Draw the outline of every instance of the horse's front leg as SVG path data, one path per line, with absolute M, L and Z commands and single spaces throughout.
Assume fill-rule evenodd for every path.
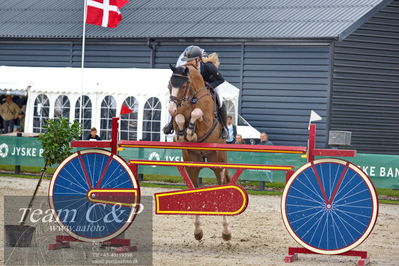
M 175 121 L 178 127 L 178 130 L 177 135 L 174 136 L 174 141 L 177 142 L 183 142 L 184 140 L 184 133 L 185 133 L 184 129 L 185 121 L 185 117 L 181 114 L 179 114 L 175 116 Z
M 226 185 L 230 180 L 229 174 L 227 169 L 225 168 L 221 169 L 214 169 L 217 171 L 214 171 L 219 181 L 219 185 Z M 223 240 L 227 241 L 231 240 L 231 231 L 229 226 L 229 222 L 227 216 L 223 216 L 223 227 L 222 236 Z
M 195 132 L 195 124 L 197 120 L 201 121 L 203 119 L 203 115 L 204 115 L 201 109 L 200 108 L 196 108 L 191 112 L 191 116 L 190 120 L 189 125 L 186 131 L 187 134 L 186 135 L 187 140 L 191 142 L 196 142 L 197 140 L 197 135 Z

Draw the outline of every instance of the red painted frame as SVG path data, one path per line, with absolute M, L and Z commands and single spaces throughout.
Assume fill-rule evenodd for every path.
M 124 148 L 140 148 L 194 150 L 207 150 L 230 151 L 269 153 L 306 154 L 308 163 L 314 161 L 316 156 L 354 157 L 357 155 L 356 150 L 320 149 L 316 149 L 316 125 L 312 124 L 309 125 L 309 134 L 307 147 L 293 146 L 279 146 L 247 145 L 237 144 L 233 145 L 229 144 L 203 143 L 189 143 L 183 142 L 177 143 L 145 141 L 132 141 L 118 140 L 118 122 L 119 118 L 116 117 L 112 119 L 112 137 L 111 141 L 71 141 L 71 147 L 100 148 L 111 148 L 111 152 L 116 154 L 119 147 Z M 164 164 L 164 166 L 175 166 L 179 171 L 186 184 L 189 189 L 195 189 L 193 184 L 187 173 L 185 167 L 204 167 L 208 163 L 200 162 L 195 162 L 196 165 L 184 166 L 174 165 L 172 161 L 171 164 Z M 237 169 L 229 184 L 234 185 L 244 170 L 246 165 L 248 169 L 259 165 L 241 164 L 220 164 L 220 167 Z M 291 262 L 296 259 L 298 253 L 311 254 L 317 254 L 305 248 L 289 247 L 289 254 L 285 259 L 286 262 Z M 362 266 L 368 263 L 367 251 L 352 251 L 337 255 L 346 256 L 360 256 L 361 260 L 358 261 L 358 265 Z M 135 176 L 138 172 L 138 165 L 143 164 L 144 160 L 133 160 L 136 162 L 128 164 Z M 292 167 L 286 171 L 286 182 L 295 173 Z M 160 161 L 154 161 L 153 165 L 160 165 Z M 273 171 L 278 169 L 269 169 Z
M 356 150 L 323 149 L 316 149 L 316 125 L 310 123 L 309 128 L 308 147 L 294 146 L 274 146 L 237 144 L 233 145 L 229 144 L 209 143 L 196 143 L 180 142 L 176 143 L 166 142 L 144 141 L 134 141 L 118 140 L 118 126 L 119 117 L 112 118 L 112 136 L 111 141 L 71 141 L 71 147 L 86 148 L 111 148 L 111 153 L 118 154 L 118 148 L 141 148 L 193 150 L 207 150 L 230 151 L 269 153 L 307 154 L 307 161 L 310 162 L 317 156 L 356 157 Z M 191 165 L 185 166 L 175 165 L 173 161 L 168 164 L 162 161 L 155 161 L 150 163 L 156 165 L 172 166 L 177 167 L 188 188 L 192 189 L 194 187 L 184 167 L 204 167 L 209 163 L 201 162 L 196 162 Z M 250 169 L 261 165 L 241 164 L 233 164 L 227 163 L 225 164 L 219 164 L 220 167 L 237 169 L 229 184 L 235 184 L 244 170 L 241 169 Z M 128 163 L 134 175 L 138 175 L 138 165 L 145 164 L 149 164 L 147 160 L 131 160 L 135 163 Z M 294 174 L 293 167 L 287 166 L 279 166 L 282 167 L 290 167 L 289 169 L 285 169 L 286 173 L 286 181 Z M 283 170 L 281 169 L 263 169 L 266 170 Z
M 118 154 L 118 147 L 125 148 L 141 148 L 193 150 L 207 150 L 230 151 L 269 153 L 307 154 L 307 161 L 312 162 L 316 156 L 356 157 L 356 150 L 316 149 L 316 125 L 312 124 L 309 125 L 308 147 L 294 146 L 274 146 L 237 144 L 233 145 L 229 144 L 209 143 L 193 143 L 181 142 L 177 143 L 148 141 L 134 141 L 118 140 L 118 126 L 119 116 L 112 119 L 112 137 L 111 141 L 71 141 L 71 147 L 86 148 L 111 148 L 111 153 Z M 223 168 L 233 168 L 237 169 L 230 183 L 233 184 L 236 182 L 243 171 L 238 170 L 242 168 L 249 169 L 258 165 L 242 164 L 223 164 Z M 181 174 L 185 182 L 189 188 L 193 187 L 191 180 L 189 180 L 187 173 L 183 167 L 174 165 L 172 161 L 170 165 L 161 162 L 166 166 L 175 166 Z M 141 160 L 134 160 L 134 163 L 129 164 L 132 171 L 136 176 L 138 172 L 138 165 L 143 164 L 149 161 Z M 288 180 L 293 173 L 293 167 L 286 170 L 286 180 Z M 195 162 L 198 166 L 192 165 L 184 167 L 203 167 L 209 163 Z M 263 169 L 266 170 L 282 170 L 280 169 Z M 155 161 L 153 165 L 158 165 Z
M 305 248 L 299 247 L 289 247 L 288 250 L 288 254 L 285 258 L 284 260 L 286 263 L 290 263 L 298 259 L 298 254 L 314 254 L 321 255 L 323 254 L 316 253 Z M 341 254 L 336 254 L 340 256 L 345 256 L 360 257 L 360 259 L 358 262 L 358 266 L 363 266 L 368 264 L 369 262 L 368 252 L 364 251 L 359 251 L 351 250 Z

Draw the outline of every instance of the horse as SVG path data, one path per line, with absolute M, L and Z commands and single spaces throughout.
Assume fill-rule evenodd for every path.
M 200 72 L 196 67 L 189 65 L 185 67 L 176 67 L 169 65 L 173 73 L 169 82 L 170 102 L 167 110 L 174 119 L 173 126 L 175 132 L 174 141 L 179 142 L 226 143 L 222 136 L 222 125 L 218 120 L 216 115 L 217 109 L 215 102 L 208 88 L 207 88 Z M 202 161 L 223 163 L 227 163 L 227 155 L 226 151 L 218 151 L 182 150 L 183 158 L 184 161 Z M 227 169 L 215 168 L 210 168 L 215 174 L 219 185 L 226 184 L 231 180 Z M 199 173 L 202 168 L 191 167 L 187 167 L 186 170 L 194 186 L 198 188 L 198 179 Z M 197 241 L 201 240 L 203 236 L 203 231 L 201 227 L 200 217 L 196 215 L 194 225 L 194 236 Z M 227 217 L 223 215 L 223 225 L 222 238 L 226 241 L 231 240 L 231 234 Z

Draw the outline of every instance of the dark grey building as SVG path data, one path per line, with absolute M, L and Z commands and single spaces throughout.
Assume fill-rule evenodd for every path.
M 306 145 L 308 125 L 310 110 L 314 110 L 323 117 L 323 121 L 317 122 L 319 147 L 327 146 L 329 130 L 352 130 L 352 147 L 361 152 L 399 154 L 399 0 L 305 0 L 301 1 L 289 0 L 270 1 L 212 0 L 187 1 L 179 0 L 134 0 L 121 9 L 124 20 L 116 29 L 109 29 L 87 24 L 85 67 L 114 67 L 167 68 L 169 63 L 174 63 L 181 52 L 187 45 L 196 44 L 211 52 L 217 52 L 221 60 L 221 71 L 227 80 L 241 89 L 239 112 L 258 130 L 268 132 L 272 141 L 278 145 Z M 57 1 L 43 0 L 5 0 L 0 3 L 0 65 L 27 66 L 81 67 L 82 7 L 72 0 Z

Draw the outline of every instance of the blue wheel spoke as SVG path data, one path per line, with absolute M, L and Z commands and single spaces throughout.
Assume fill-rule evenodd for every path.
M 66 226 L 70 235 L 80 240 L 102 242 L 115 237 L 123 232 L 131 223 L 127 224 L 129 219 L 135 217 L 133 208 L 124 206 L 98 202 L 93 202 L 86 197 L 90 189 L 88 182 L 95 188 L 97 184 L 103 189 L 129 188 L 138 189 L 135 177 L 130 174 L 129 166 L 110 153 L 106 151 L 86 150 L 85 152 L 80 152 L 78 156 L 72 155 L 65 160 L 60 169 L 57 169 L 51 183 L 51 190 L 54 210 L 61 226 Z M 113 208 L 117 208 L 117 221 L 113 215 Z M 135 197 L 135 204 L 139 204 L 139 198 Z M 105 217 L 109 218 L 110 222 L 104 221 Z M 73 216 L 75 221 L 70 220 Z M 99 184 L 100 180 L 103 184 Z
M 337 209 L 337 212 L 340 212 L 347 217 L 352 220 L 356 222 L 361 224 L 362 226 L 367 227 L 367 225 L 362 222 L 361 221 L 354 218 L 353 218 L 352 214 L 353 215 L 351 212 L 352 215 L 348 215 L 347 212 L 345 212 L 341 210 Z
M 341 201 L 346 200 L 357 195 L 367 191 L 370 191 L 366 188 L 360 191 L 353 193 L 350 192 L 352 192 L 355 187 L 360 186 L 358 185 L 362 183 L 360 183 L 353 188 L 347 193 L 340 198 L 340 199 L 335 201 L 335 203 L 337 203 Z M 350 193 L 351 193 L 348 197 L 345 197 Z
M 305 247 L 319 253 L 326 254 L 337 254 L 348 251 L 364 240 L 363 234 L 372 232 L 367 229 L 374 225 L 376 218 L 376 212 L 373 212 L 373 208 L 379 208 L 375 206 L 376 196 L 372 187 L 360 169 L 348 162 L 338 159 L 323 159 L 312 162 L 297 170 L 283 192 L 284 207 L 283 217 L 285 225 L 296 240 Z
M 124 187 L 122 186 L 124 185 L 131 182 L 130 180 L 127 180 L 119 184 L 120 187 Z
M 85 177 L 81 175 L 81 172 L 78 172 L 78 171 L 73 164 L 71 164 L 75 170 L 82 179 L 83 182 L 80 184 L 85 184 L 87 185 L 87 189 L 89 188 L 86 181 Z M 65 170 L 70 176 L 74 177 L 74 175 L 69 172 L 67 168 L 62 169 Z M 76 180 L 78 184 L 80 182 Z
M 287 203 L 286 206 L 297 207 L 303 208 L 304 207 L 314 207 L 314 205 L 309 205 L 301 204 L 297 204 Z
M 356 203 L 367 201 L 371 201 L 370 200 L 369 198 L 366 198 L 358 200 L 354 201 L 351 201 L 351 204 Z M 334 206 L 340 207 L 345 206 L 349 206 L 346 204 L 337 204 Z M 365 206 L 368 207 L 370 206 Z
M 327 233 L 326 230 L 326 226 L 328 222 L 328 213 L 326 213 L 326 219 L 322 230 L 322 234 L 321 234 L 319 239 L 318 246 L 322 245 L 321 244 L 321 242 L 323 238 L 323 236 L 326 231 L 327 238 L 328 240 L 328 230 L 327 228 Z M 328 241 L 327 242 L 327 250 L 328 248 Z
M 72 183 L 75 185 L 83 189 L 83 190 L 87 190 L 87 188 L 83 187 L 81 183 L 80 183 L 72 176 L 71 176 L 74 181 L 75 179 L 76 183 Z M 63 180 L 69 181 L 69 179 L 65 177 L 60 174 L 59 177 L 60 178 L 65 179 Z
M 337 215 L 338 220 L 340 221 L 345 228 L 346 232 L 348 232 L 348 233 L 351 237 L 353 242 L 354 240 L 355 242 L 355 238 L 352 234 L 350 230 L 348 230 L 348 228 L 345 224 L 349 225 L 349 226 L 360 234 L 360 232 L 358 232 L 356 228 L 355 228 L 349 223 L 345 220 L 344 219 L 343 220 L 341 216 Z
M 113 174 L 115 171 L 112 173 L 112 175 L 107 179 L 109 179 L 106 184 L 105 184 L 101 187 L 105 187 L 111 183 L 111 182 L 116 181 L 120 178 L 119 177 L 123 176 L 125 173 L 123 172 L 116 177 L 114 178 L 110 178 L 114 175 Z M 126 180 L 126 182 L 128 182 L 131 180 Z
M 117 180 L 119 177 L 125 174 L 124 172 L 120 173 L 117 177 L 113 178 L 112 178 L 114 174 L 117 169 L 116 167 L 111 174 L 110 176 L 109 174 L 108 181 L 104 184 L 100 184 L 100 187 L 104 188 L 113 181 Z
M 292 224 L 296 223 L 305 219 L 309 219 L 309 220 L 316 216 L 318 214 L 324 210 L 319 210 L 318 212 L 307 215 L 300 218 L 296 220 L 291 220 L 290 223 Z M 301 228 L 296 229 L 298 230 Z
M 77 193 L 80 195 L 84 194 L 86 193 L 83 193 L 80 191 L 75 190 L 69 187 L 68 187 L 58 184 L 57 187 L 60 187 Z
M 303 172 L 304 175 L 308 181 L 311 185 L 313 189 L 314 194 L 318 196 L 323 202 L 324 200 L 321 194 L 322 192 L 317 190 L 317 189 L 309 178 L 305 172 Z M 303 184 L 303 185 L 307 186 L 304 184 Z M 299 179 L 298 180 L 299 182 Z
M 300 227 L 296 228 L 296 231 L 298 231 L 309 222 L 312 221 L 310 220 L 314 218 L 313 217 L 317 216 L 319 213 L 323 212 L 323 210 L 321 210 L 312 215 L 312 217 L 311 216 L 309 220 L 308 218 L 308 221 L 301 225 Z M 293 221 L 296 222 L 298 221 Z
M 298 199 L 303 201 L 307 201 L 307 203 L 315 203 L 319 205 L 319 207 L 323 206 L 323 204 L 314 200 L 300 197 L 298 196 L 291 195 L 290 194 L 289 199 Z M 303 205 L 299 205 L 297 206 L 301 206 Z
M 60 201 L 60 203 L 67 202 L 72 202 L 68 205 L 62 207 L 64 208 L 61 210 L 65 210 L 64 209 L 72 206 L 81 201 L 85 204 L 79 206 L 79 207 L 75 209 L 77 211 L 83 207 L 87 202 L 83 197 L 82 199 L 76 200 L 76 198 L 73 202 L 73 200 L 67 201 Z
M 324 204 L 320 202 L 319 202 L 316 200 L 312 198 L 298 189 L 294 187 L 291 188 L 295 190 L 307 198 L 308 200 L 319 204 Z M 292 196 L 292 195 L 289 197 L 294 197 L 296 196 Z M 298 196 L 297 198 L 299 198 Z M 323 201 L 324 203 L 324 200 Z
M 334 205 L 337 207 L 344 207 L 357 208 L 370 209 L 373 207 L 369 206 L 354 205 L 348 204 L 343 204 L 339 205 Z
M 305 212 L 311 210 L 317 209 L 321 209 L 321 206 L 316 206 L 314 207 L 310 207 L 305 209 L 301 209 L 297 211 L 291 212 L 290 211 L 290 215 L 296 214 L 298 213 Z
M 344 190 L 351 182 L 354 177 L 357 176 L 357 173 L 354 173 L 351 178 L 348 179 L 350 180 L 345 181 L 345 185 L 340 187 L 335 197 L 336 199 L 339 196 L 342 191 L 344 191 Z M 348 170 L 345 174 L 344 179 L 344 181 L 346 177 L 349 171 Z
M 333 222 L 334 228 L 336 227 L 338 232 L 341 237 L 342 241 L 346 244 L 347 244 L 347 242 L 345 238 L 344 238 L 338 225 L 335 220 L 333 215 L 331 215 L 332 220 Z M 338 244 L 337 245 L 338 247 Z
M 370 218 L 370 216 L 361 214 L 359 213 L 354 212 L 350 212 L 340 209 L 336 209 L 336 210 L 344 213 L 350 215 L 354 215 L 359 216 L 365 218 Z
M 313 231 L 314 234 L 316 230 L 311 230 L 317 225 L 315 224 L 319 224 L 322 218 L 323 218 L 325 214 L 326 213 L 321 210 L 320 212 L 323 212 L 321 216 L 317 219 L 315 223 L 313 223 L 313 224 L 307 231 L 303 236 L 304 239 L 308 233 L 312 231 Z
M 304 186 L 309 189 L 309 191 L 313 192 L 314 195 L 318 196 L 318 198 L 324 202 L 324 200 L 320 194 L 315 189 L 311 183 L 312 187 L 314 188 L 312 189 L 305 184 L 299 179 L 296 180 L 301 183 Z M 306 176 L 305 172 L 304 175 Z

